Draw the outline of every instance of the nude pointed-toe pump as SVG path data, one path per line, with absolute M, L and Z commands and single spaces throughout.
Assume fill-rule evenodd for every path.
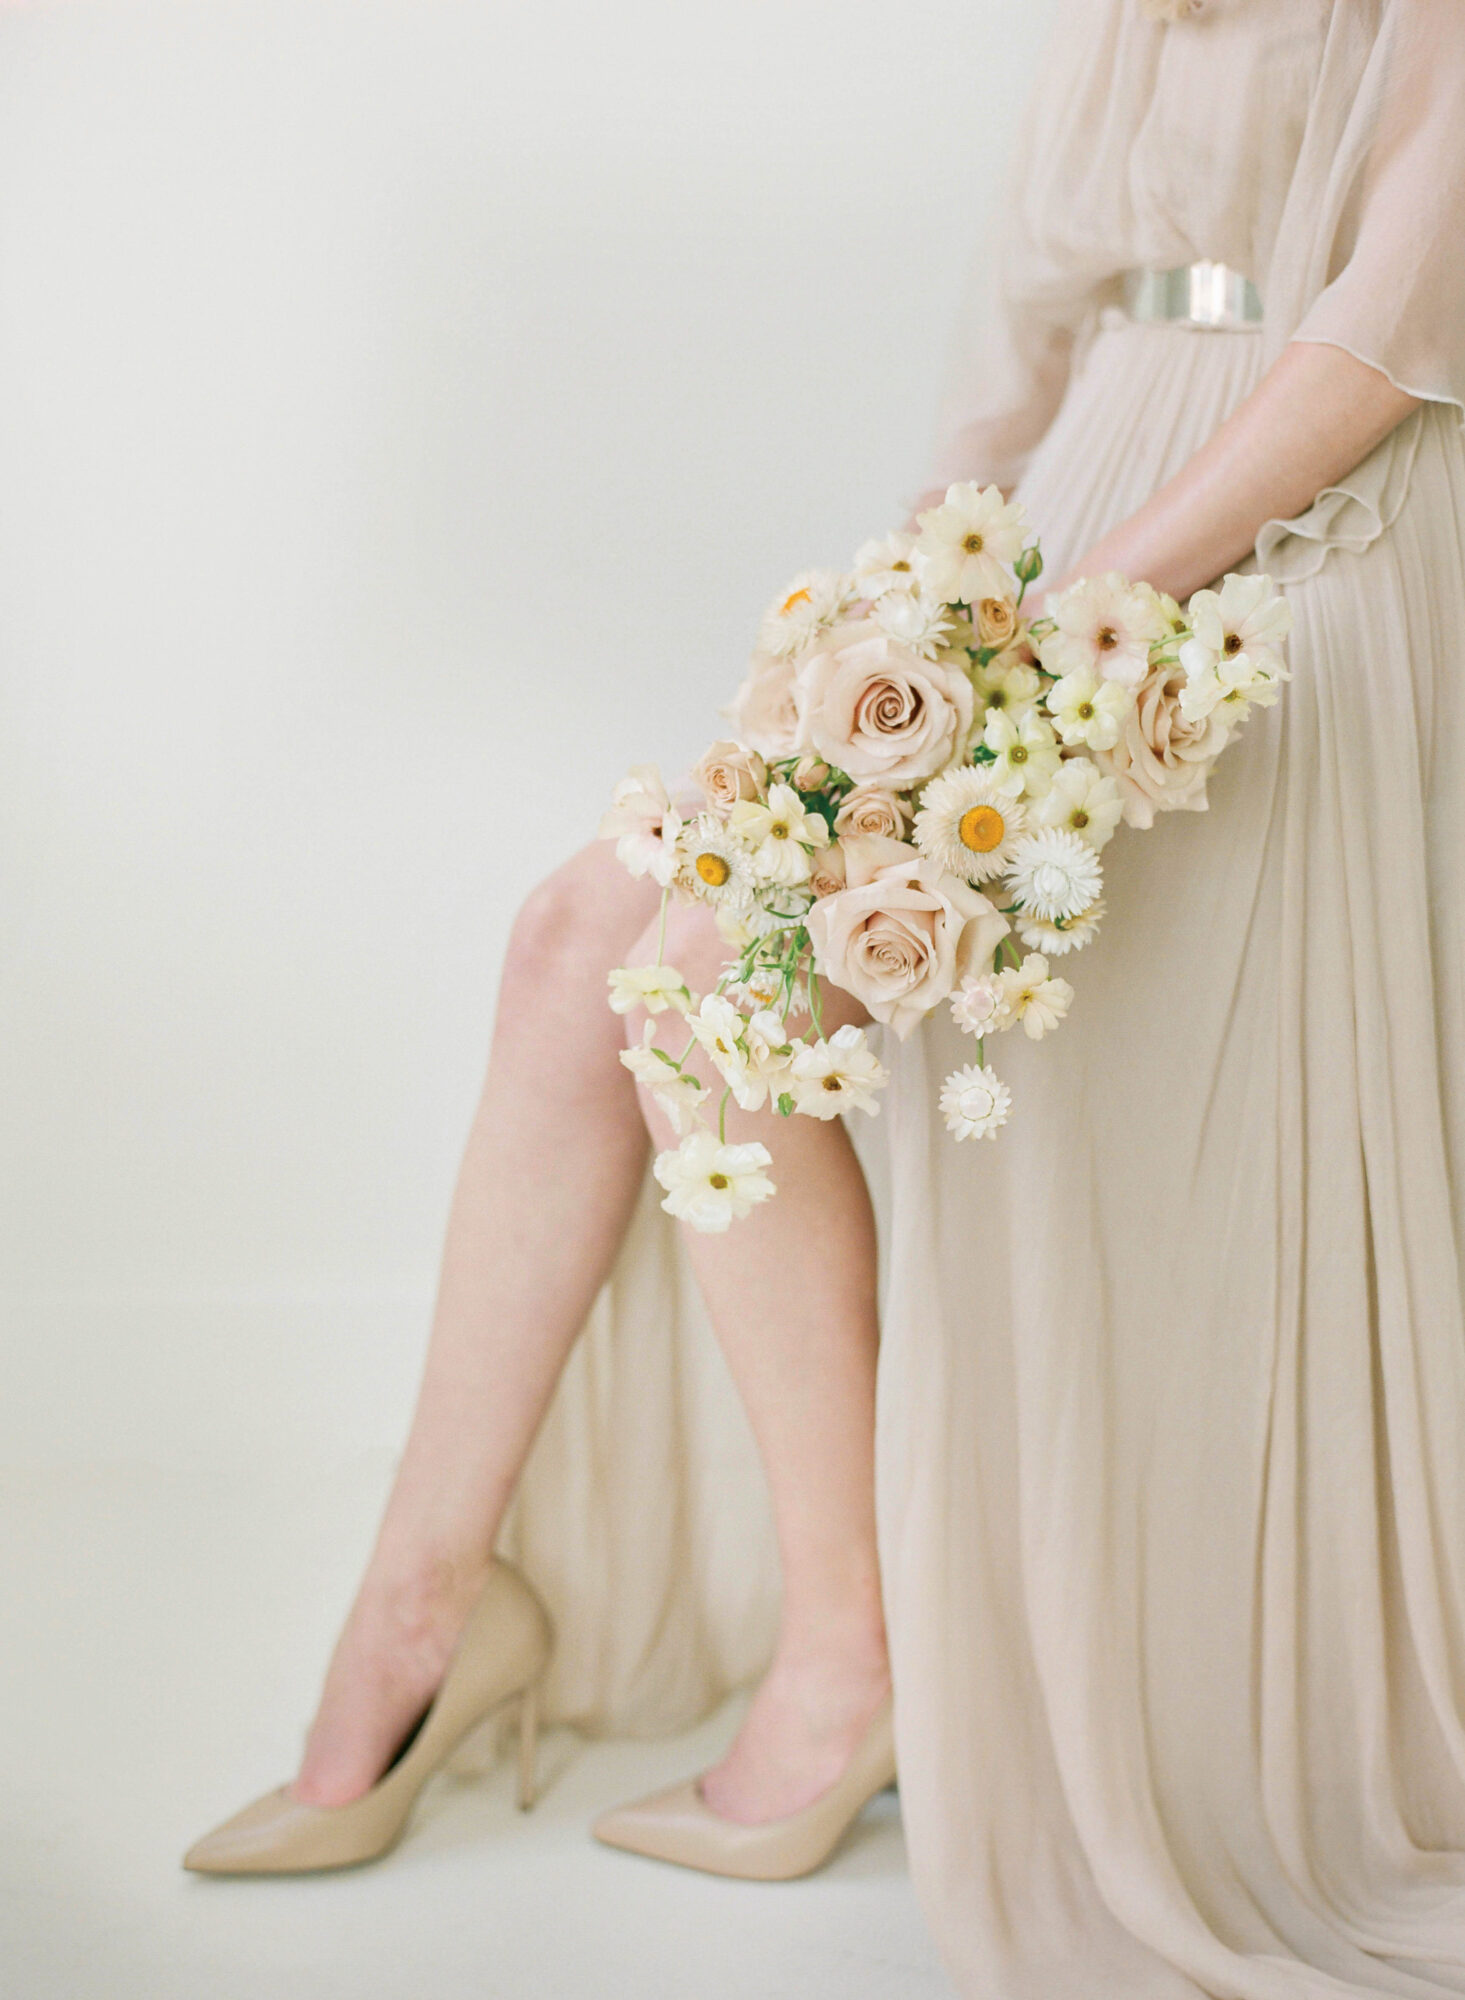
M 838 1781 L 809 1805 L 793 1815 L 772 1822 L 744 1825 L 716 1814 L 702 1797 L 698 1778 L 605 1814 L 593 1827 L 595 1837 L 606 1844 L 649 1857 L 724 1876 L 763 1881 L 789 1880 L 811 1873 L 829 1860 L 871 1797 L 896 1780 L 892 1704 L 887 1697 Z
M 392 1847 L 404 1831 L 417 1797 L 457 1744 L 478 1723 L 510 1702 L 518 1702 L 520 1807 L 527 1809 L 534 1802 L 539 1684 L 553 1647 L 550 1621 L 538 1597 L 516 1569 L 496 1559 L 454 1651 L 438 1693 L 400 1752 L 375 1785 L 360 1798 L 338 1807 L 317 1807 L 294 1800 L 283 1786 L 267 1794 L 201 1838 L 184 1856 L 183 1866 L 194 1872 L 229 1875 L 291 1874 L 348 1867 L 377 1859 Z

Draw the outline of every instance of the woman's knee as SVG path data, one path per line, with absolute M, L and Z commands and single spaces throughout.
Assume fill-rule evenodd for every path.
M 621 961 L 656 904 L 655 886 L 628 876 L 607 844 L 597 844 L 580 851 L 534 888 L 519 909 L 511 930 L 505 975 L 533 981 L 591 980 L 602 983 L 611 966 Z

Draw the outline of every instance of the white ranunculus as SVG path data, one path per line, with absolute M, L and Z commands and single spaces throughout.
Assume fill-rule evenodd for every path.
M 695 1013 L 688 1014 L 687 1027 L 705 1051 L 743 1110 L 760 1109 L 767 1096 L 767 1084 L 754 1075 L 745 1039 L 748 1018 L 721 994 L 707 994 Z
M 766 801 L 742 800 L 732 808 L 727 821 L 728 832 L 746 849 L 756 881 L 792 886 L 807 882 L 810 871 L 810 853 L 828 844 L 829 828 L 822 815 L 807 811 L 794 788 L 781 783 L 771 786 Z
M 1164 611 L 1156 592 L 1147 584 L 1132 584 L 1113 572 L 1098 578 L 1085 579 L 1047 600 L 1047 612 L 1057 626 L 1038 643 L 1037 650 L 1047 671 L 1062 678 L 1084 669 L 1101 679 L 1136 687 L 1148 675 L 1150 648 L 1167 635 Z
M 1180 712 L 1189 722 L 1201 722 L 1217 710 L 1229 726 L 1241 722 L 1251 706 L 1271 706 L 1279 699 L 1280 684 L 1290 678 L 1282 651 L 1292 626 L 1292 607 L 1267 576 L 1232 574 L 1225 578 L 1220 593 L 1204 589 L 1193 594 L 1188 608 L 1193 634 L 1180 648 L 1179 659 L 1187 680 L 1179 693 Z
M 920 562 L 915 556 L 916 536 L 908 531 L 896 531 L 881 539 L 866 542 L 856 554 L 854 565 L 853 587 L 857 596 L 874 600 L 891 590 L 910 591 L 918 581 Z
M 735 1219 L 745 1217 L 755 1205 L 772 1197 L 777 1189 L 764 1170 L 772 1164 L 767 1148 L 757 1143 L 722 1145 L 713 1133 L 699 1129 L 683 1140 L 677 1150 L 660 1153 L 654 1161 L 654 1175 L 667 1192 L 660 1206 L 669 1214 L 686 1222 L 701 1233 L 724 1233 Z
M 1010 1092 L 989 1066 L 966 1065 L 949 1075 L 944 1082 L 939 1101 L 948 1128 L 958 1140 L 973 1138 L 994 1138 L 998 1129 L 1007 1122 L 1011 1103 Z
M 1057 680 L 1047 691 L 1046 706 L 1061 740 L 1066 746 L 1105 750 L 1117 743 L 1123 724 L 1134 704 L 1134 692 L 1126 683 L 1102 679 L 1089 668 L 1081 667 Z
M 1017 914 L 1014 921 L 1018 934 L 1025 945 L 1050 957 L 1063 955 L 1082 948 L 1093 939 L 1106 912 L 1105 901 L 1099 898 L 1076 916 L 1059 924 L 1024 911 Z
M 675 830 L 671 843 L 663 840 L 663 825 L 670 814 L 679 829 L 680 817 L 674 815 L 666 789 L 655 765 L 638 765 L 614 788 L 610 807 L 600 821 L 599 837 L 616 840 L 617 857 L 635 878 L 651 875 L 665 888 L 675 864 Z
M 1181 662 L 1188 682 L 1219 685 L 1222 699 L 1230 686 L 1256 686 L 1289 678 L 1282 650 L 1293 625 L 1293 609 L 1269 576 L 1239 576 L 1231 573 L 1218 590 L 1197 590 L 1190 603 L 1191 637 L 1181 648 Z M 1182 692 L 1180 705 L 1191 715 Z M 1275 687 L 1268 701 L 1278 700 Z M 1260 694 L 1251 694 L 1248 700 L 1261 700 Z M 1209 707 L 1196 713 L 1209 715 Z
M 1102 869 L 1096 852 L 1079 835 L 1065 829 L 1045 828 L 1024 835 L 1017 843 L 1008 879 L 1011 891 L 1025 912 L 1050 922 L 1067 922 L 1097 901 L 1102 885 Z
M 917 553 L 924 558 L 921 587 L 928 597 L 950 603 L 975 604 L 985 597 L 1013 597 L 1015 585 L 1011 566 L 1022 552 L 1026 530 L 1026 512 L 1020 503 L 1007 503 L 998 487 L 966 482 L 949 487 L 944 502 L 918 516 Z
M 1037 1040 L 1056 1029 L 1066 1016 L 1074 996 L 1073 988 L 1065 979 L 1050 977 L 1047 959 L 1041 953 L 1029 953 L 1019 967 L 1006 969 L 999 977 L 1001 1025 L 1020 1024 L 1029 1038 Z
M 1049 721 L 1037 711 L 1030 709 L 1017 716 L 1000 709 L 988 713 L 982 739 L 996 760 L 986 767 L 997 791 L 1010 798 L 1041 798 L 1049 789 L 1061 761 L 1056 735 Z
M 832 1037 L 796 1047 L 792 1058 L 789 1086 L 797 1113 L 827 1120 L 854 1109 L 874 1115 L 880 1109 L 876 1094 L 888 1080 L 888 1072 L 869 1047 L 864 1031 L 853 1024 L 839 1028 Z
M 627 1014 L 637 1007 L 642 1007 L 650 1014 L 659 1014 L 669 1008 L 686 1013 L 695 1002 L 685 979 L 672 965 L 660 964 L 635 968 L 615 968 L 609 973 L 610 1006 L 617 1014 Z
M 1034 807 L 1032 817 L 1035 826 L 1060 827 L 1076 833 L 1097 851 L 1102 850 L 1112 836 L 1122 817 L 1123 803 L 1118 784 L 1086 757 L 1075 757 L 1062 762 L 1049 791 Z

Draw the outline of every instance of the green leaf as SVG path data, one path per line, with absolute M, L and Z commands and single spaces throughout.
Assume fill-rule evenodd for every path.
M 777 1108 L 780 1115 L 786 1117 L 792 1114 L 794 1107 L 794 1099 L 790 1093 L 785 1092 L 780 1094 L 777 1100 Z

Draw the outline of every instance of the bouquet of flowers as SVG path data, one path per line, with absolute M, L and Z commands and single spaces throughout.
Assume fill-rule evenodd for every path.
M 1205 809 L 1208 773 L 1251 709 L 1278 700 L 1291 610 L 1266 576 L 1235 574 L 1181 606 L 1152 587 L 1114 574 L 1079 581 L 1035 611 L 1028 599 L 1043 563 L 1022 509 L 992 487 L 958 484 L 909 531 L 864 545 L 849 573 L 806 571 L 765 614 L 747 676 L 727 713 L 736 735 L 710 747 L 675 801 L 652 766 L 637 767 L 617 788 L 601 829 L 629 870 L 675 896 L 711 906 L 730 958 L 714 992 L 701 996 L 666 962 L 611 973 L 611 1006 L 684 1015 L 687 1039 L 680 1054 L 659 1045 L 655 1022 L 621 1060 L 655 1093 L 681 1140 L 654 1163 L 669 1213 L 716 1231 L 775 1193 L 766 1146 L 726 1143 L 726 1104 L 827 1118 L 855 1109 L 875 1113 L 888 1074 L 860 1026 L 823 1033 L 821 980 L 842 989 L 902 1039 L 941 1003 L 975 1040 L 974 1059 L 946 1078 L 939 1105 L 956 1139 L 992 1138 L 1010 1116 L 1010 1092 L 986 1059 L 986 1038 L 1019 1025 L 1035 1041 L 1059 1027 L 1074 991 L 1049 965 L 1088 945 L 1104 916 L 1102 852 L 1120 824 L 1149 829 L 1158 812 Z M 724 1083 L 713 1130 L 707 1089 L 686 1064 L 699 1048 Z

